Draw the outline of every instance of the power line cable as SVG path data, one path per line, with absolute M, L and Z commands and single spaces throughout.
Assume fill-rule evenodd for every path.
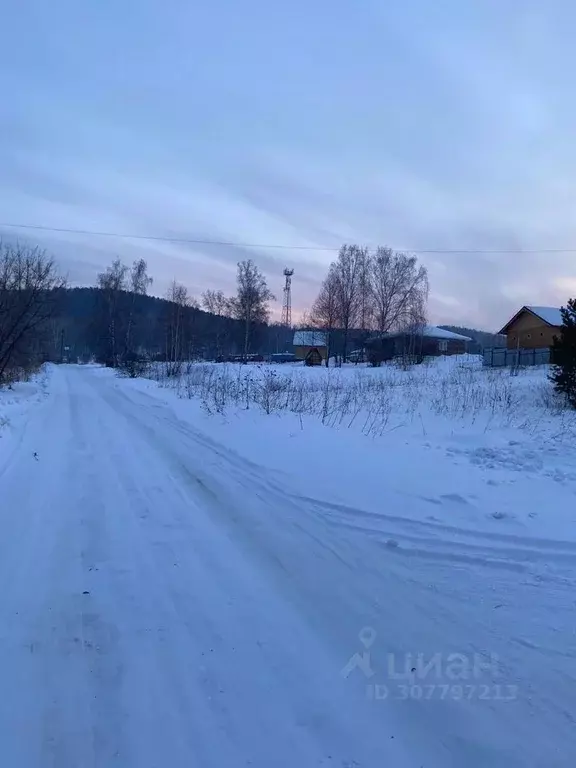
M 0 223 L 0 227 L 27 229 L 74 234 L 144 240 L 183 243 L 207 245 L 215 245 L 230 246 L 250 248 L 278 248 L 282 249 L 338 251 L 340 248 L 332 247 L 298 246 L 294 246 L 282 244 L 265 244 L 247 243 L 178 237 L 157 236 L 110 232 L 50 227 L 40 225 Z
M 273 243 L 249 243 L 178 237 L 157 236 L 88 230 L 69 228 L 62 228 L 31 224 L 0 223 L 0 228 L 11 228 L 93 236 L 104 237 L 202 245 L 227 246 L 233 247 L 313 251 L 326 251 L 337 252 L 340 247 L 294 245 Z M 433 249 L 411 248 L 395 248 L 396 251 L 439 255 L 446 254 L 545 254 L 576 253 L 576 248 L 513 249 Z

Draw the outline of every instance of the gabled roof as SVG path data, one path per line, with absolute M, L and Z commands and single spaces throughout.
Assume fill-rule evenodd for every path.
M 382 334 L 376 334 L 369 339 L 368 343 L 380 340 L 398 338 L 407 335 L 421 336 L 438 340 L 448 340 L 469 342 L 474 340 L 472 338 L 432 325 L 425 325 L 392 332 L 386 332 Z
M 553 307 L 533 306 L 529 306 L 528 309 L 542 319 L 551 326 L 559 326 L 563 325 L 563 320 L 560 308 Z
M 445 329 L 430 325 L 426 325 L 422 332 L 423 336 L 436 339 L 447 340 L 472 341 L 471 338 Z
M 499 334 L 506 334 L 509 328 L 518 318 L 523 312 L 529 312 L 543 321 L 548 325 L 554 327 L 558 327 L 562 325 L 563 321 L 560 309 L 555 307 L 547 307 L 541 306 L 525 305 L 513 316 L 499 332 Z
M 295 331 L 292 345 L 297 346 L 322 347 L 326 347 L 326 334 L 320 331 L 306 330 Z

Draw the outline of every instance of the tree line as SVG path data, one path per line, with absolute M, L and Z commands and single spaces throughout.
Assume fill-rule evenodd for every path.
M 165 360 L 169 369 L 176 374 L 183 360 L 198 357 L 226 358 L 235 355 L 246 358 L 255 350 L 282 351 L 291 341 L 291 331 L 269 323 L 269 303 L 273 297 L 261 272 L 251 259 L 237 265 L 237 291 L 229 298 L 220 291 L 205 290 L 199 300 L 192 296 L 185 285 L 173 280 L 162 299 L 148 295 L 153 282 L 145 260 L 139 259 L 129 266 L 117 258 L 100 274 L 92 288 L 69 288 L 54 258 L 41 248 L 0 243 L 0 385 L 21 378 L 47 360 L 93 359 L 112 367 L 123 367 L 135 374 L 147 359 Z
M 205 356 L 220 359 L 232 356 L 247 358 L 252 352 L 281 352 L 291 348 L 291 330 L 270 322 L 269 302 L 274 298 L 262 273 L 251 259 L 237 264 L 237 293 L 229 297 L 219 290 L 206 290 L 197 300 L 185 286 L 174 279 L 162 300 L 148 295 L 153 282 L 143 258 L 128 266 L 117 257 L 98 275 L 94 289 L 68 289 L 54 259 L 40 248 L 0 243 L 0 382 L 46 359 L 70 359 L 89 356 L 109 366 L 135 366 L 145 358 L 163 359 L 176 371 L 182 360 Z M 326 330 L 329 343 L 336 342 L 345 359 L 351 338 L 361 343 L 357 332 L 381 331 L 424 322 L 429 278 L 415 257 L 379 247 L 374 254 L 359 245 L 344 245 L 329 269 L 310 314 L 310 325 Z
M 97 357 L 111 367 L 126 364 L 131 365 L 142 359 L 142 353 L 151 351 L 168 363 L 169 372 L 177 373 L 183 360 L 209 352 L 218 358 L 231 354 L 232 349 L 247 358 L 269 318 L 269 302 L 274 298 L 266 283 L 266 279 L 252 260 L 240 261 L 237 266 L 237 293 L 227 298 L 222 291 L 206 290 L 198 301 L 183 284 L 173 280 L 166 293 L 162 309 L 156 317 L 157 328 L 151 330 L 149 321 L 143 333 L 135 333 L 140 326 L 136 309 L 138 298 L 146 296 L 153 281 L 149 275 L 146 262 L 142 259 L 135 261 L 131 268 L 116 258 L 108 268 L 98 276 L 97 285 L 99 289 L 100 305 L 95 315 L 93 325 L 96 336 Z M 152 337 L 157 341 L 151 345 Z
M 183 361 L 196 358 L 223 359 L 234 354 L 246 360 L 253 350 L 284 351 L 292 342 L 292 329 L 269 324 L 269 302 L 274 298 L 262 273 L 251 259 L 237 264 L 237 293 L 229 298 L 220 291 L 206 290 L 198 302 L 183 284 L 173 281 L 163 299 L 147 295 L 153 281 L 143 258 L 128 266 L 117 258 L 98 276 L 95 287 L 70 289 L 54 258 L 41 248 L 0 242 L 0 387 L 26 376 L 47 360 L 95 359 L 111 367 L 122 367 L 137 376 L 139 364 L 151 358 L 166 361 L 170 372 L 177 373 Z M 329 267 L 306 324 L 325 331 L 329 347 L 335 339 L 345 360 L 351 335 L 361 343 L 359 336 L 401 329 L 417 329 L 425 323 L 429 284 L 426 268 L 418 263 L 417 257 L 380 246 L 373 254 L 363 246 L 345 244 Z M 576 300 L 572 298 L 562 310 L 563 326 L 554 346 L 551 378 L 557 391 L 576 407 Z
M 418 263 L 416 256 L 397 252 L 382 246 L 371 252 L 365 247 L 354 245 L 343 245 L 339 251 L 337 258 L 331 263 L 312 308 L 309 319 L 310 324 L 325 331 L 328 345 L 328 360 L 331 355 L 331 347 L 337 330 L 340 349 L 335 350 L 345 361 L 349 350 L 351 329 L 359 329 L 366 336 L 370 332 L 384 333 L 392 330 L 416 328 L 425 325 L 429 285 L 427 269 Z

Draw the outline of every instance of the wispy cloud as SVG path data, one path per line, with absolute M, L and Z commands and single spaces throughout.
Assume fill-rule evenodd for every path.
M 3 53 L 12 66 L 0 70 L 0 204 L 4 221 L 172 237 L 336 247 L 343 241 L 426 249 L 536 249 L 576 247 L 576 226 L 573 221 L 573 180 L 576 170 L 572 128 L 576 117 L 571 79 L 576 59 L 569 33 L 576 21 L 576 8 L 562 0 L 544 6 L 532 0 L 487 1 L 474 7 L 456 1 L 352 4 L 323 0 L 312 7 L 299 0 L 285 7 L 254 0 L 241 4 L 219 0 L 200 10 L 181 0 L 167 8 L 157 0 L 116 4 L 109 0 L 88 6 L 68 0 L 50 4 L 27 0 L 5 13 Z M 90 283 L 112 257 L 148 259 L 159 294 L 175 275 L 197 293 L 210 286 L 234 291 L 236 260 L 251 257 L 261 265 L 280 299 L 283 265 L 295 267 L 294 301 L 297 311 L 309 306 L 332 254 L 324 250 L 287 251 L 10 231 L 4 235 L 31 238 L 55 251 L 76 283 Z M 434 320 L 498 328 L 520 303 L 561 303 L 576 286 L 576 257 L 572 254 L 469 254 L 421 255 L 431 274 L 431 313 Z

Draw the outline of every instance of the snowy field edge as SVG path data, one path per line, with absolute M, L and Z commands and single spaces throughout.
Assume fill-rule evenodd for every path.
M 527 370 L 514 377 L 507 371 L 486 371 L 473 356 L 443 359 L 421 369 L 407 371 L 349 367 L 334 370 L 298 368 L 287 371 L 285 366 L 196 366 L 178 378 L 156 381 L 117 378 L 117 386 L 138 389 L 163 400 L 183 419 L 251 461 L 289 478 L 297 492 L 319 495 L 330 501 L 374 513 L 466 530 L 491 531 L 514 536 L 527 536 L 576 541 L 576 413 L 560 408 L 553 395 L 546 368 Z M 204 369 L 218 376 L 269 382 L 285 380 L 313 382 L 314 392 L 305 394 L 313 398 L 328 380 L 340 392 L 352 391 L 346 402 L 366 389 L 366 382 L 386 380 L 386 426 L 382 431 L 366 433 L 367 413 L 361 409 L 349 416 L 323 420 L 320 403 L 316 415 L 249 404 L 248 408 L 232 404 L 217 411 L 188 380 Z M 368 389 L 365 398 L 379 396 Z
M 52 369 L 51 365 L 45 365 L 40 372 L 31 377 L 29 381 L 17 381 L 9 387 L 0 388 L 0 470 L 13 454 L 24 433 L 27 424 L 34 411 L 45 402 L 49 394 Z

